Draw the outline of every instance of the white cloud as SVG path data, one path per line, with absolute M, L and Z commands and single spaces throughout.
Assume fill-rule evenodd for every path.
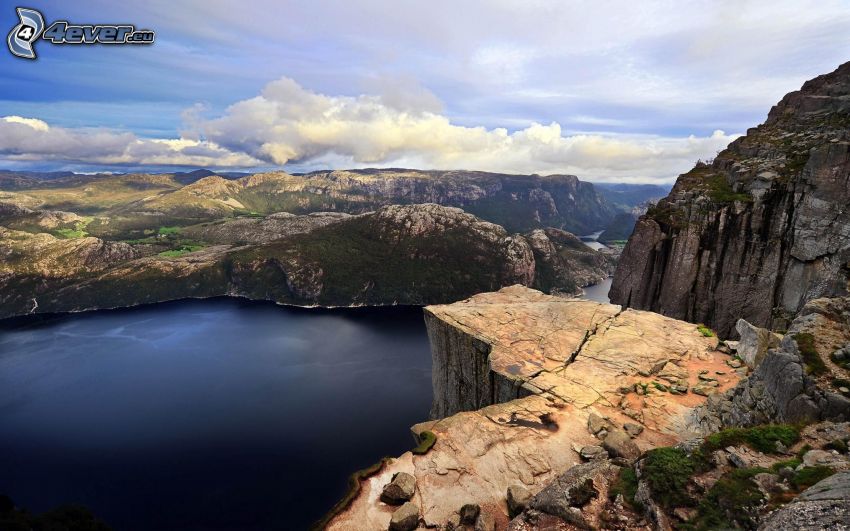
M 171 165 L 205 167 L 242 167 L 259 165 L 260 161 L 244 154 L 229 152 L 214 143 L 188 139 L 141 139 L 131 133 L 99 129 L 72 129 L 50 126 L 42 120 L 17 116 L 6 116 L 0 119 L 0 159 L 12 162 L 40 162 L 49 161 L 93 164 L 98 165 Z
M 268 84 L 258 96 L 232 104 L 220 118 L 203 119 L 204 108 L 198 105 L 183 112 L 186 129 L 179 139 L 143 139 L 129 132 L 98 129 L 73 129 L 51 126 L 39 119 L 8 116 L 0 120 L 0 157 L 8 161 L 57 161 L 109 165 L 133 165 L 223 167 L 291 166 L 308 167 L 330 165 L 334 167 L 401 166 L 434 169 L 464 169 L 516 173 L 573 173 L 585 179 L 632 181 L 667 181 L 689 168 L 697 158 L 710 158 L 736 137 L 717 130 L 709 137 L 582 133 L 565 135 L 559 123 L 528 123 L 511 133 L 508 129 L 462 126 L 432 109 L 439 108 L 429 96 L 388 100 L 386 95 L 328 96 L 305 89 L 291 79 L 284 78 Z
M 590 179 L 669 180 L 690 167 L 696 159 L 711 157 L 736 137 L 719 131 L 701 139 L 693 136 L 676 138 L 653 135 L 578 134 L 564 135 L 558 123 L 543 124 L 532 123 L 511 133 L 506 129 L 462 126 L 452 123 L 449 118 L 426 109 L 399 108 L 385 104 L 380 97 L 364 95 L 356 97 L 322 95 L 305 89 L 291 79 L 281 79 L 266 86 L 261 95 L 230 106 L 223 116 L 208 121 L 192 120 L 196 130 L 187 135 L 205 138 L 233 152 L 241 152 L 270 163 L 311 165 L 322 160 L 349 167 L 406 165 L 434 169 L 464 169 L 524 173 L 572 173 Z

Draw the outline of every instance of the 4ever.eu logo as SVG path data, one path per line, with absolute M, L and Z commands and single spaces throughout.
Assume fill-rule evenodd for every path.
M 20 22 L 10 32 L 7 39 L 10 52 L 17 57 L 28 59 L 36 59 L 35 44 L 40 39 L 57 45 L 120 44 L 150 44 L 154 43 L 155 33 L 151 30 L 136 30 L 134 25 L 126 24 L 119 24 L 75 25 L 63 20 L 55 21 L 45 29 L 45 23 L 43 15 L 37 10 L 29 8 L 17 7 L 17 14 Z

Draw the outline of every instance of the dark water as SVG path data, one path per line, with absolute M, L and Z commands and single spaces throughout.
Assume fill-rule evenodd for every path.
M 608 294 L 612 284 L 613 278 L 610 277 L 597 284 L 583 288 L 584 293 L 581 298 L 583 298 L 598 302 L 608 303 L 610 302 Z
M 31 511 L 39 512 L 64 503 L 82 503 L 118 530 L 265 529 L 306 529 L 344 493 L 346 475 L 387 455 L 397 455 L 413 446 L 409 426 L 427 418 L 431 397 L 430 354 L 420 309 L 400 308 L 329 311 L 291 309 L 232 300 L 176 302 L 137 309 L 60 317 L 45 322 L 23 321 L 0 323 L 0 491 Z

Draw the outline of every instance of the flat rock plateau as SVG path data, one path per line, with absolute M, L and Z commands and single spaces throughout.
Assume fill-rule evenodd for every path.
M 649 448 L 674 444 L 696 435 L 689 421 L 691 412 L 706 401 L 706 396 L 692 392 L 695 388 L 707 395 L 735 387 L 741 376 L 727 364 L 731 356 L 717 350 L 718 339 L 702 335 L 695 325 L 643 311 L 623 310 L 620 306 L 550 296 L 521 286 L 512 286 L 452 304 L 426 307 L 426 321 L 432 346 L 435 419 L 412 427 L 414 433 L 432 432 L 437 438 L 432 450 L 424 455 L 404 454 L 364 482 L 359 497 L 328 526 L 334 530 L 387 529 L 395 508 L 380 501 L 382 489 L 398 471 L 409 473 L 417 479 L 414 499 L 426 526 L 444 526 L 464 504 L 477 504 L 484 515 L 502 530 L 510 519 L 505 494 L 511 485 L 522 485 L 534 495 L 561 474 L 582 462 L 581 449 L 606 444 L 630 460 Z M 635 437 L 617 438 L 627 428 Z

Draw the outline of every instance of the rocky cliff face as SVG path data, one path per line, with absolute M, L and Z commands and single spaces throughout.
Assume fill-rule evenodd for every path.
M 396 513 L 413 514 L 411 528 L 423 526 L 444 529 L 504 529 L 522 508 L 551 515 L 552 527 L 532 525 L 514 529 L 582 529 L 605 528 L 599 514 L 608 506 L 608 485 L 621 467 L 632 463 L 644 449 L 675 443 L 692 435 L 685 423 L 692 409 L 705 402 L 705 395 L 733 387 L 741 376 L 728 368 L 729 356 L 714 349 L 718 340 L 702 336 L 695 325 L 654 314 L 589 301 L 550 296 L 518 285 L 451 304 L 427 307 L 426 318 L 433 356 L 434 419 L 412 427 L 415 434 L 432 433 L 437 441 L 425 455 L 407 453 L 386 463 L 382 470 L 360 483 L 360 494 L 329 523 L 330 530 L 386 529 Z M 401 508 L 381 501 L 380 493 L 396 474 L 404 472 L 415 480 L 408 507 Z M 464 504 L 477 509 L 463 510 Z
M 750 376 L 726 393 L 712 396 L 705 406 L 694 411 L 694 420 L 702 431 L 715 431 L 728 426 L 751 426 L 776 422 L 807 424 L 820 421 L 850 421 L 850 392 L 847 388 L 850 372 L 843 364 L 843 356 L 837 364 L 832 354 L 850 343 L 850 298 L 817 299 L 808 303 L 793 322 L 778 347 L 769 350 Z
M 847 294 L 850 257 L 850 129 L 850 62 L 831 73 L 806 82 L 800 91 L 790 93 L 770 111 L 767 121 L 732 143 L 709 164 L 701 163 L 679 178 L 671 193 L 640 219 L 622 255 L 610 293 L 612 302 L 710 325 L 724 337 L 733 334 L 735 322 L 741 317 L 756 325 L 784 329 L 792 317 L 812 298 Z
M 573 293 L 580 287 L 608 275 L 612 258 L 588 249 L 569 233 L 553 230 L 529 236 L 508 233 L 503 227 L 482 220 L 459 209 L 429 204 L 384 207 L 375 212 L 356 216 L 334 213 L 298 216 L 282 213 L 265 217 L 237 218 L 180 229 L 178 242 L 188 242 L 181 250 L 161 252 L 160 243 L 172 236 L 160 234 L 135 244 L 107 241 L 94 237 L 62 238 L 46 233 L 0 228 L 0 318 L 34 312 L 58 312 L 119 307 L 183 298 L 233 295 L 290 304 L 336 306 L 440 303 L 513 284 L 544 285 L 547 290 Z M 31 218 L 32 212 L 24 211 L 2 222 L 13 226 Z

